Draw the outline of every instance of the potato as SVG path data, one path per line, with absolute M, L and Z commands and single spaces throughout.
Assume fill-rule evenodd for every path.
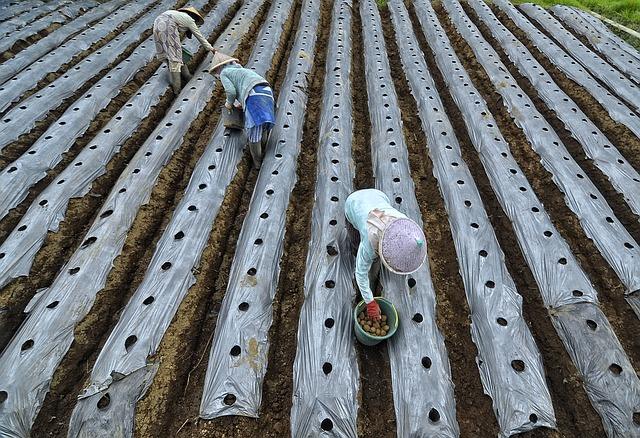
M 374 328 L 378 329 L 380 328 L 380 324 L 378 322 L 374 322 L 373 325 Z
M 366 313 L 362 312 L 358 315 L 359 319 L 363 319 L 365 318 L 365 314 Z
M 385 315 L 381 315 L 381 320 L 384 322 L 388 321 L 387 320 L 387 316 Z
M 385 325 L 382 326 L 382 328 L 384 331 L 388 331 L 389 330 L 389 326 L 385 324 Z
M 370 331 L 370 326 L 366 324 L 363 326 L 363 327 L 365 331 Z

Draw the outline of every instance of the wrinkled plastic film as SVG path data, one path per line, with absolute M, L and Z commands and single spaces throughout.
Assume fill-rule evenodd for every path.
M 640 60 L 620 50 L 616 46 L 615 42 L 611 41 L 606 35 L 595 31 L 588 21 L 585 20 L 582 15 L 578 14 L 576 9 L 563 6 L 555 6 L 550 9 L 555 16 L 562 20 L 566 26 L 587 39 L 591 45 L 601 53 L 611 64 L 634 80 L 636 84 L 640 82 Z
M 462 115 L 493 189 L 503 209 L 511 221 L 522 252 L 533 274 L 545 304 L 552 317 L 572 312 L 576 308 L 592 306 L 598 314 L 596 292 L 566 243 L 556 230 L 545 210 L 510 153 L 494 119 L 479 92 L 474 88 L 470 78 L 463 69 L 442 29 L 428 24 L 438 22 L 434 12 L 421 7 L 416 9 L 418 18 L 433 49 L 435 58 L 454 100 Z M 583 330 L 586 321 L 577 319 L 574 314 L 573 323 L 565 322 L 566 328 L 561 325 L 555 326 L 582 376 L 588 395 L 601 414 L 606 417 L 629 406 L 629 395 L 618 391 L 614 375 L 606 372 L 608 365 L 596 368 L 591 364 L 607 362 L 608 358 L 626 356 L 614 334 L 604 323 L 598 330 Z M 574 347 L 580 344 L 587 344 L 595 337 L 596 344 L 604 346 L 598 349 Z M 479 0 L 471 0 L 470 5 L 478 10 L 487 6 Z M 545 230 L 551 233 L 547 238 Z M 502 323 L 510 324 L 506 319 Z
M 3 84 L 17 74 L 61 44 L 69 38 L 88 27 L 90 23 L 105 17 L 124 4 L 126 0 L 111 0 L 110 2 L 104 3 L 92 9 L 74 20 L 55 30 L 45 37 L 21 51 L 19 56 L 15 56 L 3 62 L 0 66 L 0 84 Z
M 8 4 L 2 4 L 7 7 L 0 11 L 0 22 L 3 22 L 21 15 L 26 13 L 31 10 L 42 6 L 45 2 L 38 0 L 30 0 L 18 1 L 16 0 Z M 16 6 L 19 5 L 21 10 L 17 10 L 11 6 Z
M 353 303 L 355 292 L 353 281 L 354 264 L 345 227 L 344 202 L 353 189 L 354 166 L 351 157 L 353 126 L 350 75 L 352 50 L 351 31 L 351 1 L 338 0 L 333 3 L 332 21 L 327 51 L 324 88 L 319 133 L 317 175 L 314 207 L 312 214 L 312 231 L 305 271 L 305 299 L 301 309 L 297 339 L 297 349 L 293 369 L 294 377 L 293 404 L 291 414 L 291 437 L 317 437 L 325 431 L 331 431 L 332 436 L 343 438 L 357 437 L 357 421 L 359 376 L 354 345 L 353 324 Z M 333 282 L 332 288 L 326 288 L 327 281 Z
M 75 18 L 91 8 L 95 7 L 98 3 L 93 0 L 82 0 L 67 4 L 58 10 L 41 18 L 18 31 L 11 32 L 0 39 L 0 52 L 3 52 L 11 48 L 16 43 L 21 40 L 25 40 L 29 37 L 34 35 L 55 23 L 63 24 L 69 20 Z
M 395 275 L 385 269 L 381 269 L 381 281 L 384 295 L 396 306 L 400 322 L 397 332 L 388 342 L 394 403 L 398 437 L 421 436 L 455 437 L 460 434 L 456 419 L 453 386 L 446 348 L 435 320 L 435 295 L 428 266 L 426 262 L 418 271 L 410 276 Z M 415 193 L 415 188 L 410 173 L 407 148 L 402 131 L 402 123 L 398 102 L 390 72 L 377 5 L 371 0 L 362 1 L 360 9 L 364 47 L 364 61 L 368 95 L 371 126 L 371 154 L 376 188 L 386 193 L 390 198 L 392 205 L 420 224 L 422 220 Z
M 114 261 L 121 251 L 127 234 L 141 205 L 147 202 L 160 172 L 183 141 L 186 132 L 211 98 L 215 88 L 215 80 L 207 71 L 212 58 L 210 53 L 194 74 L 193 78 L 177 97 L 163 119 L 134 156 L 114 186 L 85 236 L 84 242 L 74 253 L 49 288 L 43 290 L 29 302 L 28 316 L 0 357 L 0 387 L 9 395 L 0 408 L 0 432 L 27 434 L 46 394 L 52 375 L 73 341 L 73 331 L 76 323 L 86 316 L 94 302 L 96 294 L 103 288 Z M 233 53 L 239 46 L 233 35 L 245 35 L 249 30 L 251 24 L 237 17 L 234 22 L 215 44 L 220 50 Z M 28 350 L 22 351 L 21 346 L 30 339 L 35 342 Z
M 395 1 L 388 3 L 395 29 L 399 52 L 413 95 L 418 103 L 418 112 L 427 140 L 428 150 L 441 194 L 444 199 L 471 315 L 471 333 L 478 350 L 477 363 L 485 392 L 491 397 L 502 436 L 508 436 L 541 427 L 555 427 L 555 418 L 550 395 L 546 385 L 541 356 L 522 314 L 522 300 L 506 267 L 503 254 L 473 178 L 462 156 L 453 128 L 446 115 L 445 108 L 436 91 L 436 87 L 412 29 L 408 13 L 401 1 Z M 429 12 L 433 21 L 435 14 L 429 2 L 418 0 L 416 6 L 424 14 Z M 430 28 L 428 40 L 434 41 L 434 34 L 442 29 L 429 20 L 424 20 Z M 500 318 L 509 322 L 504 325 L 499 323 Z
M 617 218 L 603 196 L 572 157 L 553 128 L 537 110 L 534 104 L 510 74 L 492 47 L 481 36 L 480 32 L 466 15 L 459 4 L 444 2 L 451 19 L 457 29 L 476 55 L 478 61 L 484 68 L 496 90 L 502 96 L 504 104 L 518 126 L 522 129 L 534 151 L 539 155 L 543 166 L 553 175 L 553 180 L 563 194 L 567 205 L 577 216 L 586 235 L 591 238 L 605 259 L 612 267 L 629 291 L 634 291 L 640 288 L 640 247 Z
M 540 97 L 564 124 L 567 129 L 571 134 L 581 145 L 586 154 L 610 181 L 617 192 L 623 195 L 627 203 L 635 214 L 640 214 L 640 175 L 624 158 L 614 145 L 587 116 L 579 107 L 555 82 L 545 69 L 536 60 L 523 44 L 517 40 L 513 34 L 507 30 L 493 14 L 487 4 L 477 0 L 470 2 L 476 12 L 521 74 L 528 79 Z
M 127 0 L 112 0 L 94 8 L 72 21 L 57 29 L 35 43 L 30 45 L 20 52 L 19 56 L 16 56 L 0 64 L 0 84 L 2 84 L 47 53 L 59 46 L 66 40 L 77 33 L 83 30 L 91 23 L 105 17 L 124 4 Z
M 148 357 L 155 354 L 165 332 L 188 290 L 195 282 L 193 271 L 199 264 L 202 252 L 206 246 L 214 220 L 222 204 L 226 188 L 236 174 L 238 164 L 241 160 L 246 139 L 244 132 L 226 132 L 221 121 L 195 168 L 187 188 L 171 220 L 159 241 L 145 277 L 126 307 L 99 355 L 91 375 L 91 384 L 83 391 L 72 419 L 70 437 L 80 433 L 91 437 L 95 427 L 94 418 L 110 419 L 111 428 L 117 428 L 120 423 L 132 421 L 135 399 L 119 382 L 136 381 L 138 372 L 147 375 L 146 380 L 152 381 L 156 369 L 154 364 L 148 362 Z M 265 26 L 257 40 L 263 42 L 253 53 L 248 68 L 254 68 L 260 75 L 265 75 L 271 64 L 271 60 L 279 45 L 282 26 Z M 124 418 L 114 417 L 121 409 L 105 413 L 97 408 L 97 401 L 108 392 L 111 403 L 132 407 Z M 254 17 L 263 2 L 258 1 L 239 12 L 247 17 Z
M 226 292 L 219 313 L 209 359 L 199 417 L 207 419 L 228 415 L 258 416 L 262 398 L 262 385 L 267 366 L 269 343 L 268 334 L 272 321 L 272 302 L 277 289 L 280 259 L 283 251 L 287 208 L 296 180 L 297 159 L 300 151 L 307 100 L 308 75 L 313 67 L 320 9 L 320 0 L 305 0 L 302 5 L 298 27 L 290 54 L 286 75 L 278 93 L 278 106 L 275 125 L 270 134 L 262 165 L 238 241 Z M 293 3 L 289 0 L 275 3 L 271 18 L 280 27 L 288 18 Z
M 575 11 L 577 15 L 581 18 L 588 31 L 605 39 L 607 39 L 610 43 L 612 49 L 624 51 L 626 55 L 632 57 L 636 62 L 640 62 L 640 52 L 626 41 L 617 35 L 604 23 L 599 19 L 589 13 L 578 8 L 570 8 Z
M 562 48 L 541 32 L 510 3 L 505 0 L 494 0 L 493 3 L 513 21 L 517 27 L 525 33 L 535 47 L 543 54 L 561 71 L 570 79 L 585 88 L 602 106 L 612 119 L 625 125 L 640 139 L 640 117 L 620 100 L 599 83 L 594 77 L 568 55 Z
M 56 231 L 71 198 L 84 196 L 88 191 L 93 181 L 105 172 L 107 164 L 147 116 L 169 87 L 166 66 L 164 62 L 149 79 L 112 118 L 67 167 L 64 171 L 60 173 L 44 191 L 40 193 L 16 227 L 0 246 L 0 251 L 6 255 L 0 261 L 0 288 L 15 278 L 28 274 L 35 256 L 45 239 L 48 231 Z M 210 34 L 220 23 L 226 11 L 225 2 L 219 5 L 206 17 L 205 22 L 200 28 L 204 36 Z M 195 53 L 200 46 L 196 38 L 186 41 L 185 47 Z M 59 144 L 60 138 L 71 134 L 60 134 L 56 143 L 50 145 L 42 153 L 49 154 L 55 145 Z M 189 4 L 199 7 L 206 4 L 206 0 L 201 0 Z M 66 127 L 71 130 L 76 129 L 72 123 L 66 123 Z M 60 125 L 53 124 L 52 129 L 62 129 Z M 18 230 L 22 225 L 26 225 L 26 230 Z M 47 135 L 43 135 L 40 139 L 46 139 Z M 0 315 L 0 328 L 3 319 Z M 71 106 L 70 111 L 76 106 Z
M 107 67 L 119 57 L 131 44 L 144 45 L 140 38 L 141 34 L 151 26 L 157 15 L 173 5 L 173 0 L 163 0 L 112 41 L 80 62 L 65 74 L 34 94 L 22 101 L 3 116 L 0 122 L 0 150 L 12 142 L 18 139 L 20 135 L 29 132 L 39 120 L 43 119 L 48 113 L 58 107 L 63 100 L 73 95 L 79 86 L 97 75 L 102 69 Z M 151 51 L 156 47 L 150 43 L 146 44 L 147 50 Z M 134 50 L 134 54 L 139 53 L 141 49 L 139 45 Z M 88 92 L 84 97 L 91 96 Z M 105 80 L 111 79 L 106 75 Z
M 27 91 L 37 86 L 38 82 L 44 79 L 48 73 L 55 72 L 70 61 L 81 52 L 87 50 L 92 44 L 108 35 L 112 31 L 137 15 L 147 7 L 143 2 L 130 2 L 114 12 L 87 30 L 65 42 L 56 49 L 46 54 L 13 77 L 13 67 L 7 71 L 0 63 L 0 73 L 6 82 L 0 85 L 0 111 L 5 111 L 12 103 L 17 101 Z M 96 59 L 96 52 L 106 52 L 110 56 L 118 56 L 122 51 L 113 45 L 119 45 L 115 38 L 94 53 L 68 69 L 69 73 L 76 72 L 80 69 L 87 70 L 95 75 L 100 69 L 98 64 L 86 65 Z M 13 129 L 14 124 L 3 121 L 9 118 L 7 114 L 17 114 L 15 107 L 0 120 L 0 133 L 4 133 L 7 128 Z M 59 104 L 59 102 L 40 102 L 43 97 L 37 98 L 31 95 L 31 99 L 38 99 L 38 105 L 46 105 Z M 16 61 L 12 61 L 24 55 L 20 55 L 7 61 L 7 66 L 13 66 Z M 136 37 L 131 42 L 139 38 L 141 31 L 136 34 L 128 33 L 131 37 Z M 54 82 L 62 83 L 66 78 L 60 77 Z M 72 81 L 75 88 L 79 84 L 76 80 Z M 0 149 L 5 146 L 4 141 L 0 145 Z M 87 58 L 92 60 L 87 62 Z M 102 68 L 106 67 L 105 63 Z
M 70 3 L 70 0 L 65 0 L 61 1 L 56 1 L 44 3 L 33 9 L 18 15 L 2 23 L 2 31 L 5 31 L 1 38 L 5 38 L 14 32 L 22 28 L 35 21 L 40 17 L 58 9 L 61 6 Z
M 48 171 L 57 165 L 62 159 L 64 153 L 68 152 L 77 139 L 83 135 L 100 111 L 107 107 L 113 98 L 119 94 L 122 88 L 130 82 L 136 74 L 144 68 L 154 59 L 156 51 L 152 37 L 145 40 L 134 52 L 102 77 L 65 111 L 31 146 L 27 151 L 16 160 L 7 165 L 0 173 L 0 218 L 5 217 L 8 212 L 26 198 L 31 187 L 46 176 Z M 80 167 L 85 163 L 77 162 Z
M 633 108 L 637 111 L 640 107 L 640 88 L 622 74 L 615 68 L 601 58 L 588 48 L 568 31 L 548 12 L 540 6 L 529 3 L 521 4 L 521 9 L 531 18 L 537 22 L 570 53 L 570 55 L 574 58 L 595 76 L 629 104 Z

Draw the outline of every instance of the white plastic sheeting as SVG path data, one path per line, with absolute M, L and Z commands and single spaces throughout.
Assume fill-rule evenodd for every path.
M 444 5 L 457 29 L 473 50 L 479 63 L 483 66 L 496 90 L 502 96 L 504 104 L 518 126 L 522 129 L 534 151 L 540 156 L 542 165 L 553 175 L 553 181 L 564 195 L 566 203 L 579 219 L 587 237 L 591 238 L 603 256 L 612 267 L 627 289 L 627 294 L 640 289 L 640 249 L 637 243 L 616 217 L 603 196 L 575 161 L 551 126 L 537 110 L 529 97 L 518 85 L 493 48 L 481 37 L 478 29 L 464 13 L 460 5 L 446 1 Z
M 427 261 L 416 273 L 409 276 L 396 275 L 382 268 L 380 276 L 384 296 L 396 306 L 399 318 L 399 327 L 396 333 L 388 342 L 394 403 L 398 438 L 420 436 L 455 437 L 459 435 L 459 428 L 456 421 L 455 402 L 448 358 L 442 335 L 436 325 L 435 294 Z M 376 4 L 371 0 L 367 0 L 360 3 L 364 52 L 364 60 L 371 127 L 371 155 L 376 188 L 386 193 L 394 206 L 422 226 L 422 220 L 409 167 L 408 152 L 402 130 L 401 114 L 391 75 L 380 19 Z
M 634 389 L 637 385 L 633 372 L 622 379 L 622 385 L 631 387 L 631 391 L 621 390 L 616 376 L 607 368 L 613 363 L 623 364 L 626 370 L 631 368 L 625 353 L 602 313 L 598 308 L 596 292 L 564 239 L 559 234 L 507 147 L 507 143 L 500 131 L 484 100 L 463 68 L 441 27 L 436 30 L 426 23 L 438 23 L 435 14 L 422 8 L 415 8 L 429 42 L 434 49 L 435 59 L 458 107 L 498 200 L 511 221 L 522 252 L 534 276 L 545 305 L 566 348 L 582 376 L 587 393 L 595 408 L 605 418 L 622 418 L 627 425 L 630 419 L 625 419 L 634 403 Z M 470 5 L 478 11 L 487 6 L 480 0 L 471 0 Z M 586 313 L 590 313 L 589 321 L 581 318 Z M 591 348 L 590 343 L 598 344 L 599 348 Z M 510 324 L 505 318 L 499 324 Z
M 620 55 L 623 59 L 627 56 L 631 57 L 635 63 L 640 63 L 640 52 L 626 41 L 617 35 L 604 23 L 602 21 L 591 14 L 578 8 L 571 8 L 578 16 L 585 27 L 584 31 L 591 33 L 592 35 L 596 35 L 610 43 L 604 45 L 614 51 L 618 50 L 624 52 L 625 56 Z
M 151 36 L 135 49 L 133 53 L 108 72 L 90 88 L 77 100 L 56 120 L 49 127 L 31 146 L 24 154 L 0 171 L 0 218 L 4 217 L 9 211 L 25 199 L 31 187 L 47 175 L 47 173 L 61 161 L 64 153 L 68 152 L 77 139 L 84 134 L 100 111 L 104 109 L 129 81 L 155 58 L 156 48 Z M 84 162 L 76 162 L 75 166 L 83 166 Z M 166 0 L 167 4 L 174 0 Z
M 561 48 L 554 42 L 540 31 L 528 20 L 510 3 L 506 0 L 494 0 L 493 3 L 513 21 L 528 37 L 533 45 L 542 53 L 561 71 L 570 79 L 585 88 L 602 106 L 612 119 L 626 126 L 640 139 L 640 117 L 604 87 L 589 73 L 575 61 Z
M 529 3 L 521 4 L 521 9 L 531 18 L 535 20 L 554 38 L 569 52 L 569 54 L 587 69 L 596 77 L 605 84 L 615 93 L 622 98 L 637 111 L 640 107 L 640 88 L 615 68 L 601 58 L 588 48 L 568 31 L 548 12 L 543 7 Z
M 63 5 L 69 4 L 71 0 L 64 0 L 60 1 L 53 1 L 42 4 L 24 13 L 18 15 L 2 23 L 1 31 L 4 32 L 0 37 L 5 38 L 15 31 L 22 28 L 40 17 L 49 13 L 57 9 Z M 21 6 L 13 6 L 14 10 L 15 10 Z
M 3 67 L 4 64 L 0 64 L 0 74 L 4 82 L 0 87 L 0 111 L 5 111 L 27 91 L 33 89 L 49 73 L 58 71 L 63 65 L 70 62 L 73 58 L 99 40 L 103 38 L 126 21 L 130 20 L 148 6 L 141 2 L 131 2 L 128 4 L 113 12 L 107 17 L 80 34 L 67 41 L 58 48 L 37 60 L 18 74 L 13 73 L 14 67 Z M 88 58 L 84 58 L 85 65 L 80 62 L 74 66 L 69 67 L 68 72 L 71 73 L 83 67 L 96 74 L 99 70 L 93 65 L 85 66 Z M 116 53 L 110 48 L 121 38 L 116 37 L 108 44 L 100 48 L 96 53 L 109 52 L 109 54 L 120 54 L 121 49 Z M 28 54 L 22 54 L 6 62 L 8 66 L 13 66 L 17 59 Z M 3 121 L 8 117 L 3 117 L 0 123 L 0 130 L 7 124 Z M 95 59 L 96 54 L 94 54 L 89 63 Z M 59 104 L 59 102 L 47 102 L 51 104 Z M 64 76 L 57 80 L 65 80 Z M 76 87 L 80 84 L 74 81 Z
M 73 95 L 78 87 L 96 76 L 102 69 L 106 68 L 112 63 L 132 44 L 145 46 L 146 50 L 139 47 L 134 48 L 133 59 L 141 53 L 154 55 L 155 46 L 151 44 L 152 38 L 147 39 L 148 43 L 140 42 L 140 35 L 148 29 L 159 14 L 172 6 L 175 0 L 163 0 L 108 44 L 86 58 L 71 69 L 65 74 L 22 101 L 3 116 L 0 125 L 0 150 L 13 141 L 17 140 L 21 135 L 30 131 L 38 121 L 46 117 L 48 113 L 60 105 L 63 100 Z M 90 98 L 93 93 L 86 93 L 83 98 Z M 107 74 L 104 80 L 110 80 Z
M 305 272 L 305 300 L 301 309 L 297 340 L 297 350 L 293 368 L 294 376 L 293 402 L 291 414 L 291 437 L 319 437 L 325 431 L 338 438 L 357 437 L 357 421 L 359 377 L 354 344 L 352 308 L 355 292 L 353 282 L 354 262 L 345 227 L 344 202 L 353 189 L 354 170 L 351 155 L 353 128 L 350 75 L 352 50 L 351 35 L 351 1 L 340 0 L 333 3 L 332 21 L 326 59 L 323 105 L 319 128 L 318 158 L 315 203 L 312 215 L 312 232 Z M 328 278 L 336 285 L 329 289 L 324 286 Z M 331 200 L 335 196 L 338 202 Z
M 634 80 L 636 83 L 640 83 L 640 59 L 630 55 L 623 50 L 619 50 L 616 43 L 609 40 L 606 34 L 600 33 L 594 30 L 593 26 L 579 14 L 577 9 L 559 5 L 551 8 L 552 12 L 566 24 L 570 28 L 575 32 L 585 37 L 593 47 L 599 51 L 611 64 Z
M 16 227 L 0 246 L 0 254 L 4 254 L 0 259 L 0 288 L 15 278 L 28 274 L 35 256 L 45 239 L 48 231 L 57 231 L 58 225 L 64 216 L 69 200 L 86 194 L 94 180 L 104 173 L 108 162 L 119 151 L 121 146 L 133 133 L 141 121 L 149 115 L 151 108 L 159 101 L 161 96 L 168 88 L 168 76 L 164 62 L 158 69 L 138 91 L 114 116 L 78 155 L 52 182 L 35 200 L 21 220 L 20 225 Z M 225 11 L 217 8 L 206 16 L 205 22 L 200 28 L 204 35 L 209 35 L 218 25 Z M 195 38 L 185 42 L 185 47 L 195 53 L 201 45 Z M 200 0 L 189 4 L 198 7 L 206 4 L 206 0 Z M 19 229 L 23 224 L 27 225 L 25 230 Z M 2 318 L 0 314 L 0 328 L 2 325 Z
M 14 18 L 31 10 L 42 6 L 45 2 L 38 0 L 27 0 L 21 1 L 15 0 L 11 2 L 6 2 L 4 1 L 0 3 L 4 8 L 0 13 L 0 22 L 6 21 L 9 19 Z M 18 5 L 21 7 L 18 9 L 14 8 Z
M 50 14 L 49 14 L 21 29 L 10 33 L 0 39 L 0 53 L 9 49 L 20 40 L 24 40 L 46 29 L 53 24 L 58 23 L 64 23 L 82 14 L 88 10 L 98 5 L 97 1 L 91 0 L 81 0 L 68 4 Z
M 2 84 L 47 53 L 59 46 L 66 40 L 72 36 L 85 29 L 91 23 L 103 18 L 125 3 L 127 0 L 112 0 L 92 9 L 74 20 L 55 30 L 45 37 L 21 51 L 19 56 L 16 56 L 0 64 L 0 84 Z
M 288 61 L 286 76 L 279 89 L 276 123 L 272 130 L 247 214 L 243 223 L 229 277 L 227 290 L 220 309 L 209 359 L 199 417 L 207 419 L 228 415 L 258 416 L 262 397 L 262 383 L 266 372 L 269 346 L 268 332 L 272 322 L 272 302 L 276 292 L 279 273 L 279 264 L 283 249 L 287 208 L 296 180 L 297 157 L 300 151 L 307 99 L 307 77 L 313 66 L 318 23 L 320 14 L 320 0 L 305 0 L 302 5 L 298 27 Z M 285 23 L 293 6 L 291 0 L 285 0 L 274 3 L 270 13 L 274 28 Z
M 148 201 L 156 179 L 174 151 L 180 146 L 189 127 L 211 98 L 216 87 L 212 76 L 206 71 L 212 58 L 210 53 L 177 98 L 165 117 L 136 153 L 108 196 L 86 235 L 85 241 L 74 253 L 49 288 L 43 289 L 34 297 L 25 310 L 28 316 L 0 357 L 0 391 L 6 392 L 7 397 L 0 407 L 0 433 L 27 435 L 33 421 L 47 392 L 53 373 L 73 342 L 73 333 L 76 323 L 83 319 L 92 307 L 96 295 L 104 286 L 115 259 L 121 252 L 128 231 L 141 205 Z M 228 43 L 235 34 L 247 34 L 251 23 L 239 23 L 238 13 L 229 29 L 214 45 L 223 51 L 235 52 L 238 42 Z
M 522 314 L 522 300 L 506 267 L 503 254 L 473 178 L 462 156 L 454 129 L 446 115 L 444 105 L 436 92 L 437 88 L 416 40 L 407 11 L 400 0 L 389 2 L 400 55 L 413 95 L 418 103 L 418 112 L 427 140 L 427 145 L 433 168 L 448 215 L 470 311 L 472 338 L 478 349 L 477 363 L 485 392 L 492 398 L 494 411 L 500 427 L 500 436 L 506 437 L 541 427 L 555 427 L 555 418 L 550 395 L 546 385 L 541 356 Z M 435 33 L 444 33 L 441 27 L 433 22 L 435 14 L 429 2 L 418 0 L 416 6 L 422 14 L 430 13 L 430 20 L 421 21 L 428 30 L 428 40 L 435 41 Z M 509 323 L 500 324 L 504 319 Z
M 527 78 L 540 97 L 564 124 L 573 137 L 581 144 L 586 154 L 611 182 L 616 191 L 622 194 L 634 213 L 640 215 L 640 175 L 624 158 L 613 144 L 583 112 L 579 107 L 553 80 L 546 70 L 536 60 L 521 42 L 505 27 L 501 23 L 493 14 L 486 4 L 474 1 L 474 8 L 479 17 L 483 21 L 509 58 L 517 68 L 521 75 Z
M 226 187 L 231 183 L 243 154 L 243 147 L 247 141 L 244 132 L 225 133 L 224 126 L 220 122 L 197 164 L 185 193 L 158 243 L 145 277 L 126 307 L 97 359 L 91 377 L 91 383 L 83 392 L 72 417 L 69 436 L 94 436 L 97 420 L 107 425 L 111 433 L 122 423 L 131 421 L 136 400 L 144 395 L 144 391 L 128 394 L 128 383 L 135 387 L 141 373 L 145 375 L 146 387 L 152 380 L 159 364 L 148 362 L 148 358 L 155 353 L 166 330 L 188 290 L 196 281 L 193 271 L 199 264 L 202 252 L 206 246 L 212 226 L 223 201 Z M 271 59 L 279 46 L 282 27 L 269 22 L 264 25 L 248 66 L 264 76 L 271 65 Z M 240 12 L 248 20 L 255 15 L 263 2 L 254 0 Z M 109 393 L 110 406 L 115 408 L 104 411 L 97 408 L 97 401 Z M 123 419 L 118 419 L 123 410 L 130 411 Z M 231 38 L 239 37 L 236 32 Z

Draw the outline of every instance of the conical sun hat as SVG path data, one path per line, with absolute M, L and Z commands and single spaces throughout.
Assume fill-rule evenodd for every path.
M 231 62 L 239 62 L 239 60 L 223 53 L 217 50 L 214 55 L 211 63 L 208 69 L 209 73 L 213 74 L 214 70 L 222 66 Z
M 404 218 L 398 218 L 387 226 L 384 230 L 379 242 L 379 255 L 384 266 L 393 273 L 405 275 L 410 274 L 418 270 L 424 262 L 427 254 L 426 249 L 426 239 L 420 226 L 410 219 Z
M 191 6 L 187 6 L 189 7 L 183 7 L 178 9 L 178 11 L 184 12 L 188 14 L 195 20 L 198 25 L 202 25 L 204 23 L 204 19 L 200 12 L 195 8 Z

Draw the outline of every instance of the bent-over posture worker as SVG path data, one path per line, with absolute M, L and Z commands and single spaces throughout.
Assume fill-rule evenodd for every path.
M 169 70 L 170 80 L 174 93 L 178 94 L 181 89 L 181 77 L 186 82 L 191 79 L 191 74 L 187 66 L 183 63 L 181 39 L 181 34 L 184 32 L 189 39 L 193 34 L 205 49 L 214 53 L 215 50 L 200 31 L 197 24 L 203 25 L 204 19 L 197 9 L 190 7 L 184 7 L 177 10 L 170 10 L 161 14 L 155 19 L 153 29 L 153 35 L 158 58 L 167 62 Z
M 378 305 L 374 299 L 371 285 L 375 284 L 380 268 L 380 260 L 386 269 L 396 274 L 407 275 L 417 271 L 423 264 L 426 258 L 426 239 L 420 226 L 399 211 L 392 207 L 386 194 L 376 189 L 365 189 L 353 192 L 345 201 L 345 215 L 348 222 L 350 236 L 355 243 L 359 241 L 356 260 L 355 277 L 362 296 L 367 305 L 367 315 L 373 319 L 379 319 L 381 313 Z
M 242 67 L 236 59 L 217 51 L 208 70 L 215 77 L 220 79 L 226 94 L 225 107 L 230 111 L 233 106 L 244 111 L 244 127 L 246 131 L 254 167 L 259 170 L 262 162 L 263 148 L 267 141 L 269 133 L 275 122 L 275 113 L 273 92 L 267 80 L 253 70 Z

